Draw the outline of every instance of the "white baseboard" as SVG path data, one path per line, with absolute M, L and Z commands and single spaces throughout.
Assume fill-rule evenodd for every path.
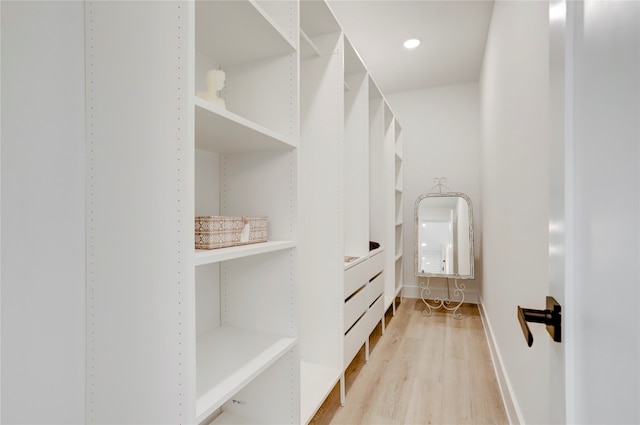
M 420 294 L 422 288 L 417 286 L 404 286 L 403 291 L 403 297 L 410 298 L 421 298 Z M 475 304 L 479 304 L 479 295 L 478 291 L 474 290 L 464 290 L 464 302 Z M 431 292 L 427 298 L 429 299 L 433 299 L 437 297 L 443 298 L 447 296 L 447 292 L 445 288 L 430 288 Z M 450 289 L 451 301 L 456 302 L 461 298 L 455 296 L 454 293 L 455 288 L 452 286 Z
M 520 410 L 515 400 L 509 378 L 504 366 L 500 352 L 497 346 L 490 322 L 483 305 L 481 297 L 479 297 L 478 307 L 485 332 L 500 391 L 508 418 L 510 425 L 519 425 L 524 424 Z

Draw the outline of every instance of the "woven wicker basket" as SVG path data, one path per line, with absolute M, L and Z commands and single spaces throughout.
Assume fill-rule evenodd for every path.
M 241 243 L 245 243 L 250 244 L 255 243 L 266 242 L 268 234 L 267 227 L 267 217 L 243 217 L 243 222 L 245 226 L 245 230 L 241 237 Z M 246 226 L 248 226 L 248 232 L 246 227 Z
M 195 249 L 212 249 L 257 243 L 263 242 L 267 242 L 267 217 L 243 217 L 221 216 L 199 216 L 195 218 Z
M 216 216 L 199 216 L 195 218 L 195 249 L 211 249 L 234 246 L 240 244 L 240 239 L 244 224 L 242 217 Z

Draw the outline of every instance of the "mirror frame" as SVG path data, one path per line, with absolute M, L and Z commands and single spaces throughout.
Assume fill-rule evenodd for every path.
M 423 277 L 436 277 L 460 279 L 474 279 L 474 262 L 475 264 L 474 251 L 473 206 L 470 197 L 464 193 L 458 192 L 445 192 L 435 193 L 431 192 L 422 194 L 416 199 L 414 206 L 414 225 L 415 229 L 414 258 L 414 272 L 416 276 Z M 419 234 L 418 215 L 420 202 L 426 198 L 439 198 L 442 197 L 459 197 L 465 199 L 468 205 L 469 223 L 469 247 L 470 271 L 468 275 L 434 273 L 423 273 L 419 272 L 419 249 L 418 245 L 419 239 Z

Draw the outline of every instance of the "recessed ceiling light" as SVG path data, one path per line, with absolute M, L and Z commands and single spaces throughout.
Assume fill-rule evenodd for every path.
M 413 49 L 417 47 L 421 42 L 419 39 L 413 38 L 414 39 L 409 39 L 404 42 L 404 47 L 408 49 Z

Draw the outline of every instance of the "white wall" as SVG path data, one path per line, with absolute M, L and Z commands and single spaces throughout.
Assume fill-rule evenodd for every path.
M 415 231 L 414 220 L 414 204 L 417 197 L 421 194 L 429 191 L 434 185 L 433 179 L 437 177 L 446 177 L 450 191 L 463 192 L 470 196 L 473 203 L 475 234 L 475 263 L 476 279 L 461 281 L 466 284 L 467 300 L 475 302 L 480 285 L 481 242 L 480 219 L 480 148 L 481 134 L 478 83 L 469 83 L 423 90 L 398 93 L 387 96 L 390 105 L 403 127 L 404 206 L 404 271 L 405 297 L 419 297 L 419 281 L 414 274 Z M 444 288 L 444 279 L 432 279 L 431 288 Z
M 1 233 L 2 348 L 1 369 L 2 423 L 59 424 L 85 423 L 85 243 L 84 8 L 83 2 L 21 2 L 1 1 L 2 16 L 1 127 Z
M 482 231 L 483 274 L 482 302 L 506 373 L 505 382 L 515 401 L 515 409 L 519 422 L 531 424 L 549 423 L 547 390 L 549 365 L 548 344 L 552 343 L 543 326 L 531 325 L 535 343 L 530 349 L 526 344 L 516 314 L 518 305 L 530 308 L 544 308 L 548 287 L 548 227 L 549 183 L 548 109 L 548 2 L 499 1 L 495 3 L 486 49 L 480 85 L 483 133 L 482 164 Z

